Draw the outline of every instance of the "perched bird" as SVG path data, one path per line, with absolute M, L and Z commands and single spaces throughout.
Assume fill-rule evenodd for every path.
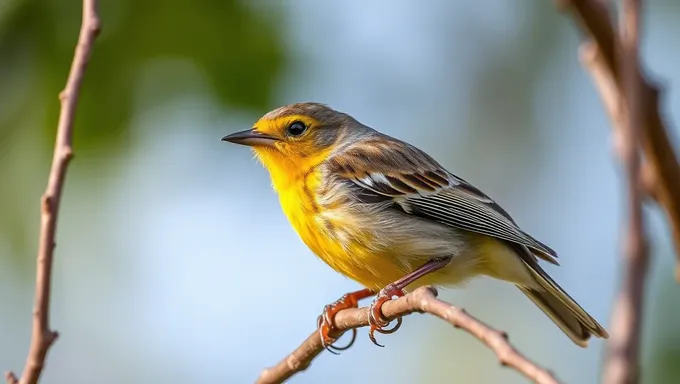
M 283 211 L 305 244 L 330 267 L 363 285 L 365 289 L 347 294 L 335 303 L 326 307 L 320 319 L 319 328 L 324 346 L 345 349 L 332 346 L 332 317 L 341 309 L 357 306 L 360 299 L 377 295 L 370 312 L 371 329 L 369 335 L 375 344 L 374 332 L 391 333 L 401 324 L 401 318 L 394 329 L 389 329 L 380 309 L 384 302 L 422 285 L 455 286 L 481 274 L 512 283 L 531 300 L 577 345 L 585 347 L 591 335 L 607 339 L 606 330 L 568 295 L 539 265 L 539 259 L 556 264 L 554 251 L 522 230 L 504 209 L 477 188 L 446 170 L 429 155 L 409 144 L 381 133 L 359 122 L 351 116 L 318 103 L 298 103 L 277 108 L 260 118 L 252 129 L 225 136 L 222 140 L 252 147 L 258 159 L 270 173 L 273 187 L 278 193 Z

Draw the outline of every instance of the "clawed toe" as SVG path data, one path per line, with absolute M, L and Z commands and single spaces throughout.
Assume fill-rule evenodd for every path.
M 351 347 L 356 339 L 356 329 L 352 329 L 352 337 L 350 341 L 347 345 L 340 347 L 334 345 L 336 339 L 333 335 L 338 331 L 334 324 L 334 319 L 338 312 L 345 309 L 354 308 L 358 308 L 358 304 L 359 300 L 372 296 L 375 292 L 366 288 L 364 290 L 348 293 L 332 304 L 325 306 L 323 313 L 317 318 L 317 325 L 319 334 L 323 347 L 331 353 L 336 354 L 340 351 L 346 350 Z
M 338 352 L 349 349 L 355 341 L 356 337 L 356 329 L 352 329 L 352 337 L 350 341 L 347 345 L 341 347 L 335 346 L 336 339 L 330 335 L 336 331 L 332 321 L 336 313 L 341 309 L 332 308 L 328 308 L 332 306 L 326 306 L 322 315 L 318 316 L 317 324 L 318 330 L 323 347 L 328 351 L 334 354 L 338 354 Z
M 358 304 L 359 300 L 375 295 L 375 291 L 365 289 L 360 291 L 349 293 L 333 303 L 324 307 L 324 312 L 317 318 L 317 326 L 322 345 L 325 349 L 336 355 L 340 351 L 346 350 L 352 346 L 356 339 L 356 330 L 352 328 L 352 337 L 350 341 L 347 345 L 339 347 L 335 345 L 337 330 L 334 323 L 334 319 L 337 313 L 345 309 L 354 308 L 358 308 Z M 376 341 L 375 333 L 390 334 L 396 332 L 400 327 L 402 323 L 402 317 L 396 317 L 396 324 L 391 328 L 387 328 L 390 323 L 382 314 L 382 305 L 394 297 L 401 297 L 405 295 L 404 291 L 396 284 L 390 284 L 381 290 L 370 306 L 369 311 L 369 338 L 376 346 L 384 347 Z
M 404 291 L 396 286 L 392 285 L 388 285 L 382 290 L 380 292 L 369 308 L 369 323 L 370 327 L 369 332 L 369 338 L 376 346 L 385 347 L 376 341 L 375 332 L 378 332 L 384 334 L 390 334 L 396 332 L 400 327 L 402 323 L 402 316 L 397 317 L 395 326 L 391 328 L 385 328 L 391 323 L 385 319 L 382 313 L 382 307 L 386 302 L 392 300 L 393 296 L 401 297 L 405 295 Z

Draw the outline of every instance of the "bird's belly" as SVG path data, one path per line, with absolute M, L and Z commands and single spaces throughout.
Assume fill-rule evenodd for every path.
M 303 241 L 319 258 L 336 271 L 368 288 L 379 289 L 407 274 L 410 269 L 399 263 L 398 255 L 376 247 L 370 244 L 375 240 L 371 231 L 363 231 L 357 228 L 351 228 L 338 222 L 332 223 L 320 218 L 314 218 L 314 222 L 300 222 L 294 226 Z
M 373 212 L 355 215 L 345 212 L 341 214 L 327 211 L 313 215 L 294 215 L 290 220 L 304 242 L 315 254 L 336 271 L 356 281 L 365 287 L 378 290 L 411 272 L 434 257 L 453 256 L 451 263 L 444 269 L 420 279 L 409 287 L 410 289 L 426 284 L 455 285 L 478 274 L 479 264 L 470 245 L 475 243 L 462 238 L 463 234 L 441 225 L 407 216 Z

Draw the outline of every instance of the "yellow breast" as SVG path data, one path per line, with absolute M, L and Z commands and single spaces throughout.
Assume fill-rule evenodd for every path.
M 291 183 L 287 187 L 278 190 L 279 197 L 282 208 L 289 221 L 304 242 L 316 253 L 320 255 L 330 245 L 324 237 L 317 224 L 316 218 L 320 212 L 320 208 L 314 195 L 315 188 L 318 183 L 318 179 L 314 172 L 308 174 L 303 176 L 299 183 Z
M 331 207 L 320 204 L 316 190 L 321 182 L 318 172 L 309 172 L 297 183 L 289 183 L 286 188 L 278 189 L 281 206 L 289 221 L 305 244 L 320 258 L 335 270 L 367 287 L 377 289 L 403 276 L 405 272 L 395 261 L 396 255 L 386 254 L 366 245 L 375 241 L 369 228 L 362 228 L 349 211 L 340 206 Z
M 335 270 L 369 288 L 379 289 L 387 284 L 400 278 L 405 274 L 403 263 L 397 262 L 397 248 L 390 248 L 382 251 L 368 246 L 375 243 L 370 229 L 373 225 L 360 221 L 337 202 L 324 201 L 325 205 L 321 204 L 318 194 L 323 182 L 320 168 L 328 157 L 330 149 L 320 152 L 313 156 L 286 156 L 277 151 L 254 148 L 257 157 L 269 171 L 274 189 L 277 190 L 282 208 L 289 221 L 305 244 L 320 258 Z

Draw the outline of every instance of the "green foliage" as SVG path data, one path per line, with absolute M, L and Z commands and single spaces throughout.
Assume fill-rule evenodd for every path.
M 271 104 L 272 88 L 285 62 L 281 36 L 282 23 L 278 14 L 252 7 L 246 2 L 235 0 L 158 1 L 146 0 L 99 1 L 103 30 L 95 45 L 94 51 L 83 85 L 77 114 L 74 139 L 78 153 L 114 154 L 130 144 L 130 121 L 139 103 L 140 80 L 156 67 L 152 64 L 165 60 L 188 62 L 205 77 L 216 100 L 226 106 L 244 109 L 264 109 Z M 6 240 L 13 244 L 22 244 L 20 232 L 38 217 L 26 213 L 39 194 L 34 185 L 17 185 L 16 175 L 26 171 L 36 174 L 46 170 L 53 143 L 60 105 L 57 96 L 64 86 L 73 55 L 80 27 L 82 2 L 57 0 L 13 0 L 9 2 L 0 1 L 0 153 L 0 173 L 4 178 L 0 192 L 0 240 Z M 143 109 L 195 88 L 195 73 L 185 74 L 180 71 L 151 73 L 156 81 L 150 91 L 144 94 Z M 37 130 L 31 137 L 40 139 L 23 158 L 41 159 L 40 168 L 32 168 L 17 160 L 16 153 L 7 155 L 8 148 L 17 148 L 17 141 L 25 140 L 26 130 Z
M 76 136 L 79 147 L 111 148 L 111 141 L 124 136 L 132 110 L 133 94 L 140 69 L 151 60 L 159 58 L 183 58 L 191 61 L 207 75 L 220 101 L 237 107 L 262 108 L 270 101 L 272 84 L 282 67 L 283 57 L 278 23 L 269 21 L 237 0 L 190 1 L 170 0 L 161 2 L 146 0 L 100 1 L 103 32 L 97 43 L 84 86 L 78 114 Z M 34 105 L 36 99 L 48 100 L 44 124 L 45 134 L 52 139 L 59 106 L 55 98 L 63 86 L 71 61 L 80 23 L 81 1 L 35 0 L 22 0 L 14 4 L 4 26 L 0 27 L 0 57 L 12 59 L 14 55 L 26 54 L 26 48 L 35 60 L 34 74 L 35 94 L 25 100 Z M 167 98 L 168 93 L 158 92 L 155 96 Z M 8 67 L 4 76 L 11 75 L 14 68 Z M 171 84 L 179 79 L 171 78 L 166 81 Z

